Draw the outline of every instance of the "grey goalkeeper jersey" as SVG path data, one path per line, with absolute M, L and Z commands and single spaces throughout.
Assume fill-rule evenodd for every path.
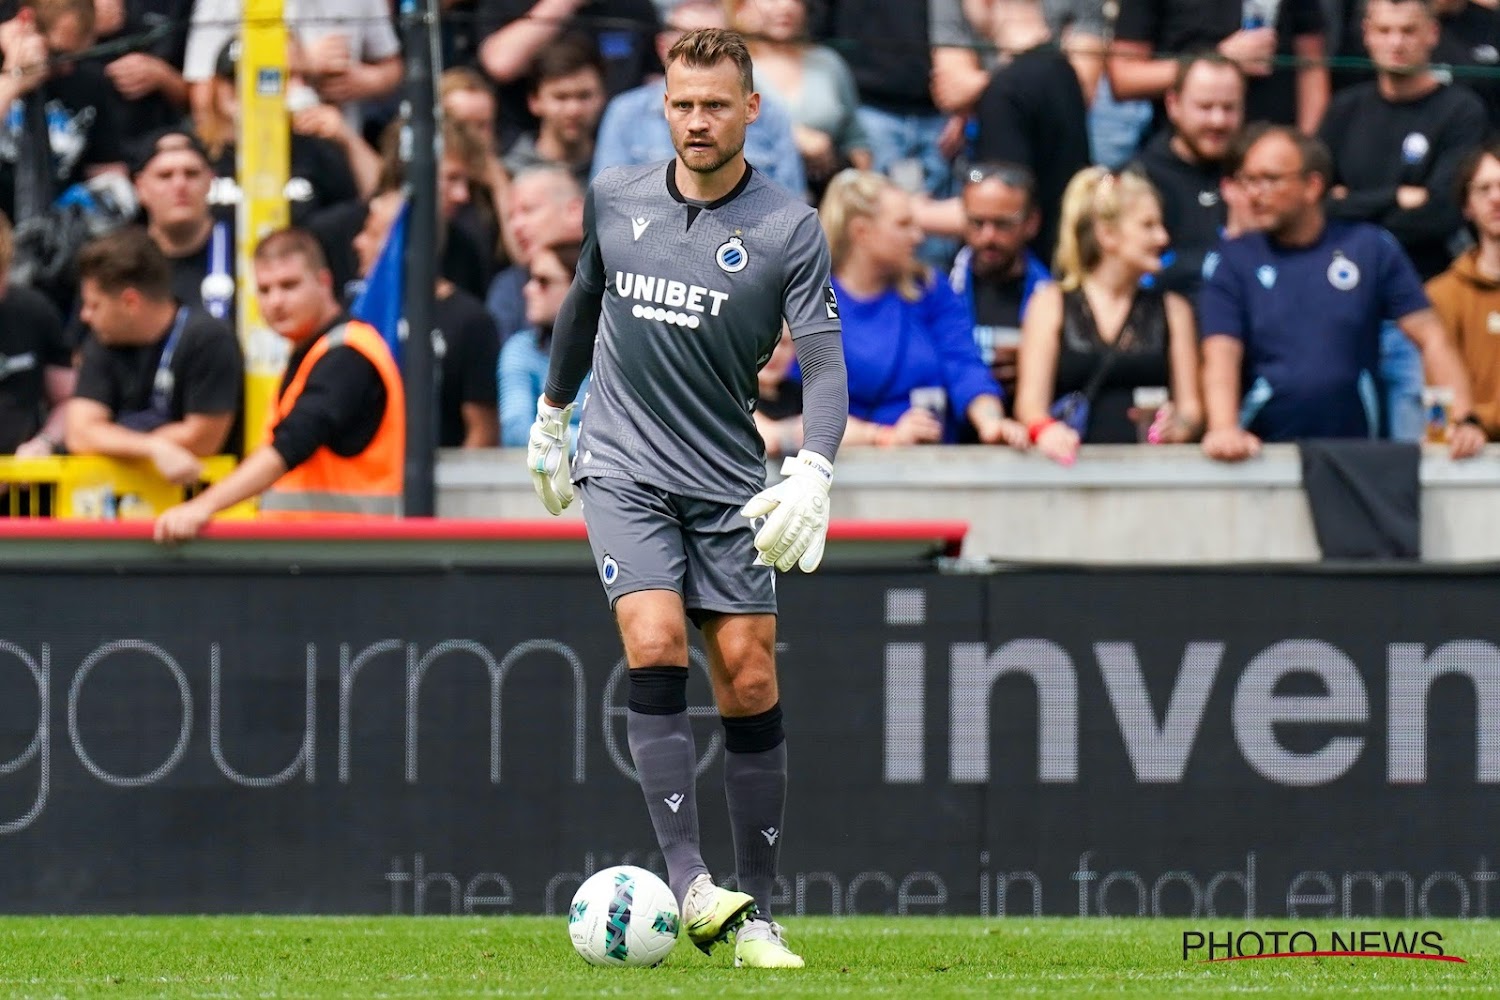
M 590 187 L 585 208 L 585 236 L 574 290 L 602 297 L 602 309 L 573 468 L 575 480 L 599 475 L 626 478 L 685 496 L 738 504 L 765 487 L 765 454 L 752 416 L 758 393 L 757 373 L 770 357 L 785 320 L 794 338 L 841 329 L 830 279 L 830 254 L 815 210 L 752 170 L 727 196 L 707 205 L 687 202 L 676 189 L 672 162 L 613 168 L 600 172 Z

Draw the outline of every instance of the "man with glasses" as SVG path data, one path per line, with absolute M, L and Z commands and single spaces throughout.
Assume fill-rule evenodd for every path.
M 675 154 L 664 110 L 665 79 L 659 77 L 610 100 L 598 130 L 592 169 L 593 176 L 611 166 L 641 165 L 671 159 Z M 747 128 L 745 153 L 747 159 L 783 188 L 800 196 L 806 192 L 804 164 L 796 145 L 790 113 L 777 101 L 762 93 L 759 118 Z M 710 0 L 685 0 L 673 9 L 665 27 L 656 37 L 657 53 L 661 60 L 684 33 L 701 28 L 726 28 L 727 20 L 723 7 Z
M 1163 289 L 1194 296 L 1201 284 L 1205 258 L 1220 240 L 1228 212 L 1220 189 L 1231 147 L 1244 123 L 1245 76 L 1230 59 L 1212 52 L 1185 59 L 1166 97 L 1165 108 L 1172 130 L 1156 133 L 1133 166 L 1148 177 L 1159 192 L 1166 227 L 1171 237 L 1173 258 L 1158 278 Z
M 1375 437 L 1383 427 L 1377 378 L 1382 322 L 1392 320 L 1418 347 L 1432 380 L 1452 393 L 1450 453 L 1456 459 L 1478 454 L 1486 439 L 1473 412 L 1468 375 L 1426 296 L 1411 262 L 1389 233 L 1372 224 L 1325 219 L 1323 203 L 1332 169 L 1326 146 L 1285 126 L 1266 127 L 1249 143 L 1237 178 L 1257 230 L 1221 244 L 1221 258 L 1200 292 L 1199 305 L 1203 335 L 1203 380 L 1208 428 L 1201 445 L 1208 456 L 1228 462 L 1257 455 L 1261 441 Z
M 1008 398 L 1013 399 L 1021 325 L 1027 303 L 1035 286 L 1051 280 L 1047 266 L 1027 247 L 1038 231 L 1041 219 L 1035 203 L 1035 178 L 1028 169 L 1012 163 L 976 165 L 967 172 L 961 198 L 964 220 L 964 247 L 959 251 L 949 275 L 952 290 L 969 301 L 975 344 Z

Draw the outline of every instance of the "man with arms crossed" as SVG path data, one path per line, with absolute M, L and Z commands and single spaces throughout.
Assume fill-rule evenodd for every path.
M 785 946 L 768 908 L 781 841 L 787 762 L 775 667 L 775 569 L 813 571 L 823 556 L 833 459 L 847 419 L 846 378 L 828 249 L 815 211 L 749 167 L 743 156 L 746 129 L 759 115 L 748 52 L 739 34 L 711 27 L 687 33 L 669 51 L 665 103 L 677 157 L 664 163 L 608 169 L 595 178 L 585 205 L 585 243 L 575 279 L 556 322 L 548 379 L 528 447 L 528 463 L 542 503 L 555 515 L 572 501 L 577 478 L 592 549 L 622 636 L 630 672 L 628 740 L 660 848 L 691 939 L 703 950 L 735 935 L 737 966 L 797 968 L 804 963 Z M 700 852 L 694 773 L 697 758 L 687 708 L 688 646 L 685 616 L 691 616 L 706 640 L 715 698 L 725 729 L 725 781 L 736 859 L 738 892 L 714 885 Z M 785 319 L 794 337 L 805 383 L 804 449 L 782 467 L 786 480 L 766 490 L 763 444 L 753 421 L 758 369 L 770 358 Z M 593 369 L 572 473 L 568 464 L 568 424 L 580 380 Z

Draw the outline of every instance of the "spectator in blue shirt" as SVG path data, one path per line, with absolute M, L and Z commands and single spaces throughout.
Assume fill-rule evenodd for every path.
M 580 243 L 566 242 L 540 247 L 532 256 L 528 277 L 523 290 L 528 327 L 506 341 L 499 354 L 498 369 L 501 445 L 505 447 L 525 447 L 535 412 L 537 399 L 541 396 L 547 376 L 552 329 L 563 299 L 571 283 L 580 253 Z M 579 406 L 573 414 L 573 441 L 584 407 Z M 588 384 L 586 380 L 579 392 L 579 399 L 585 399 Z
M 1027 447 L 1026 429 L 1004 414 L 1000 388 L 975 348 L 967 305 L 942 278 L 917 261 L 916 250 L 924 235 L 914 220 L 911 196 L 880 174 L 850 169 L 836 174 L 819 209 L 831 252 L 836 309 L 841 318 L 851 406 L 845 442 L 880 445 L 955 442 L 966 419 L 981 443 Z
M 1486 438 L 1472 410 L 1471 388 L 1460 358 L 1430 305 L 1410 259 L 1386 230 L 1369 223 L 1326 220 L 1323 205 L 1332 169 L 1327 147 L 1289 127 L 1268 127 L 1248 144 L 1236 179 L 1247 194 L 1255 232 L 1224 242 L 1200 297 L 1208 429 L 1202 447 L 1211 458 L 1235 462 L 1258 454 L 1261 441 L 1378 436 L 1383 428 L 1378 377 L 1382 322 L 1392 320 L 1419 346 L 1430 381 L 1452 391 L 1450 453 L 1457 459 L 1480 451 Z
M 600 125 L 592 163 L 594 176 L 609 166 L 638 165 L 671 159 L 675 153 L 665 115 L 665 79 L 659 77 L 610 100 Z M 806 180 L 801 155 L 796 145 L 790 113 L 777 100 L 761 94 L 759 115 L 746 131 L 745 154 L 748 161 L 769 178 L 797 196 L 805 196 Z M 719 4 L 700 0 L 687 0 L 672 11 L 665 30 L 657 35 L 657 50 L 663 61 L 673 44 L 688 31 L 700 28 L 726 26 L 726 16 Z

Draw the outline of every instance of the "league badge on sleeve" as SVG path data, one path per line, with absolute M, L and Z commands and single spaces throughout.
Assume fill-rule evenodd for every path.
M 826 285 L 824 292 L 824 298 L 826 314 L 828 319 L 836 320 L 840 318 L 838 304 L 835 292 L 831 285 Z
M 749 256 L 742 239 L 738 233 L 718 247 L 715 256 L 716 263 L 723 271 L 733 274 L 744 270 L 748 264 Z
M 1332 287 L 1341 291 L 1349 291 L 1358 286 L 1360 279 L 1360 272 L 1356 264 L 1338 251 L 1335 251 L 1333 259 L 1328 268 L 1327 277 Z

